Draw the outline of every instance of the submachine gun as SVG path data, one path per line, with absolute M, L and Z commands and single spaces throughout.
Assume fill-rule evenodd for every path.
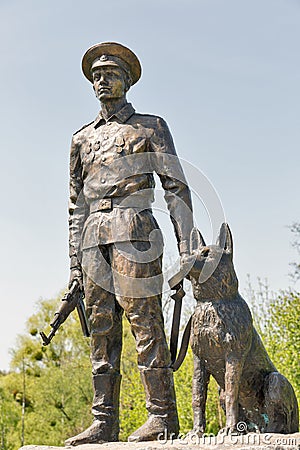
M 89 337 L 90 335 L 88 324 L 86 316 L 84 302 L 83 303 L 84 295 L 83 291 L 79 283 L 76 279 L 69 290 L 62 299 L 62 303 L 58 311 L 55 313 L 53 322 L 49 325 L 53 328 L 48 336 L 44 332 L 40 332 L 40 335 L 43 341 L 43 345 L 45 346 L 49 344 L 59 328 L 65 321 L 74 309 L 76 308 L 78 313 L 82 330 L 85 337 Z

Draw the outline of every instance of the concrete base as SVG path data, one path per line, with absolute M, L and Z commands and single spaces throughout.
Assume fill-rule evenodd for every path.
M 19 450 L 60 450 L 64 449 L 83 450 L 225 450 L 300 450 L 300 433 L 287 435 L 277 434 L 262 434 L 250 433 L 245 435 L 235 436 L 208 436 L 201 438 L 194 436 L 188 439 L 183 438 L 179 439 L 166 441 L 162 436 L 160 440 L 137 443 L 119 442 L 100 444 L 87 444 L 74 447 L 59 447 L 32 445 L 24 446 Z

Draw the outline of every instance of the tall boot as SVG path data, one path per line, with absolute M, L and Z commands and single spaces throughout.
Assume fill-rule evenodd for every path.
M 93 376 L 94 398 L 92 408 L 92 413 L 94 417 L 94 420 L 91 426 L 81 433 L 65 441 L 65 446 L 74 446 L 91 443 L 113 442 L 118 441 L 119 431 L 119 400 L 121 376 L 120 374 L 115 372 L 96 375 Z
M 128 442 L 133 442 L 157 440 L 159 434 L 163 433 L 163 437 L 172 435 L 174 437 L 178 435 L 179 431 L 179 425 L 176 405 L 176 401 L 173 377 L 173 370 L 168 368 L 156 368 L 154 369 L 141 369 L 140 373 L 146 396 L 146 407 L 148 411 L 148 418 L 146 422 L 128 438 Z

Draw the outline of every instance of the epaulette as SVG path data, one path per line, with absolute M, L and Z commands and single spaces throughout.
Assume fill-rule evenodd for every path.
M 84 125 L 80 128 L 80 129 L 73 133 L 73 136 L 80 132 L 81 131 L 85 128 L 92 124 L 94 121 L 94 120 L 89 123 Z

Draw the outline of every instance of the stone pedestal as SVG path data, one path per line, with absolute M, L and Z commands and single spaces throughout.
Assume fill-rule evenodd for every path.
M 287 435 L 277 434 L 261 434 L 249 433 L 249 434 L 238 436 L 207 436 L 200 439 L 194 436 L 188 439 L 178 439 L 171 441 L 166 441 L 162 435 L 160 440 L 148 442 L 134 443 L 120 442 L 100 444 L 87 444 L 74 447 L 57 447 L 51 446 L 29 445 L 23 447 L 19 450 L 61 450 L 65 449 L 82 450 L 226 450 L 300 450 L 300 433 Z

